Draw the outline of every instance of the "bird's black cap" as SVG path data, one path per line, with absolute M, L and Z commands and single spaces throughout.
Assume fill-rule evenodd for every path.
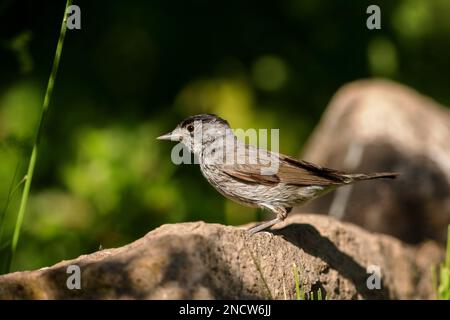
M 223 124 L 229 126 L 229 123 L 225 120 L 213 114 L 199 114 L 201 115 L 197 115 L 191 116 L 182 121 L 180 125 L 182 127 L 186 127 L 187 125 L 192 123 L 196 121 L 200 121 L 203 123 L 205 123 L 218 122 Z

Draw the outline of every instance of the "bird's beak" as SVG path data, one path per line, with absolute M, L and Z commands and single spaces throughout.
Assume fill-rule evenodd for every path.
M 167 140 L 176 141 L 180 141 L 181 136 L 178 134 L 171 132 L 166 134 L 165 134 L 161 136 L 157 137 L 157 140 Z
M 171 140 L 172 136 L 172 133 L 167 133 L 169 134 L 160 135 L 162 136 L 157 137 L 157 140 Z

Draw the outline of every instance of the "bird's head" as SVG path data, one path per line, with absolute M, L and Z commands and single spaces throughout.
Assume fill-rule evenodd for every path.
M 227 121 L 213 114 L 201 114 L 199 115 L 195 115 L 187 118 L 177 125 L 177 127 L 171 132 L 156 138 L 160 140 L 169 140 L 181 142 L 187 147 L 189 151 L 195 154 L 200 154 L 203 148 L 217 139 L 232 133 Z

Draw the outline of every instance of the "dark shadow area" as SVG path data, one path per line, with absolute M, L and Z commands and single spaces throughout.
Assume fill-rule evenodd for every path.
M 322 236 L 316 228 L 311 225 L 294 223 L 280 229 L 269 231 L 276 235 L 282 236 L 287 241 L 302 249 L 307 253 L 311 255 L 319 258 L 328 264 L 332 268 L 338 271 L 344 277 L 352 282 L 358 292 L 365 299 L 389 299 L 389 290 L 384 284 L 380 290 L 371 290 L 367 288 L 366 281 L 369 275 L 366 272 L 366 268 L 358 263 L 350 256 L 344 253 L 337 248 L 333 242 L 326 237 Z
M 320 290 L 321 294 L 322 300 L 326 300 L 326 298 L 328 295 L 328 294 L 325 288 L 320 280 L 317 281 L 311 285 L 311 291 L 308 293 L 307 294 L 308 299 L 311 300 L 318 300 L 318 293 Z

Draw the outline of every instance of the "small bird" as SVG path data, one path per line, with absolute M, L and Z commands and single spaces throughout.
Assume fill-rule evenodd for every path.
M 189 117 L 184 120 L 171 132 L 161 136 L 156 139 L 177 141 L 183 144 L 198 160 L 202 174 L 213 187 L 224 196 L 243 205 L 266 209 L 276 214 L 276 218 L 255 226 L 248 231 L 253 234 L 268 228 L 285 219 L 293 207 L 318 197 L 343 185 L 348 185 L 359 181 L 383 178 L 394 178 L 399 174 L 390 172 L 362 174 L 352 174 L 323 167 L 251 145 L 237 139 L 226 120 L 212 114 L 202 114 Z

